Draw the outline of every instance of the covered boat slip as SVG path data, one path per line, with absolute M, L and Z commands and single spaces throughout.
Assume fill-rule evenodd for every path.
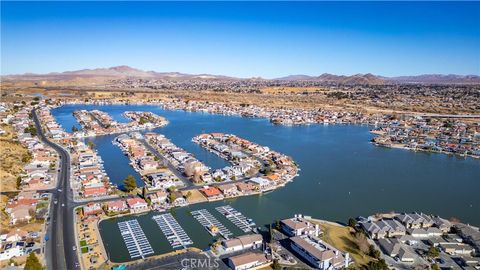
M 214 229 L 213 228 L 217 229 L 219 234 L 223 236 L 223 237 L 227 239 L 233 234 L 221 223 L 209 212 L 205 209 L 201 209 L 201 210 L 192 211 L 191 213 L 193 216 L 210 234 L 214 236 L 216 234 Z
M 193 244 L 193 242 L 190 238 L 185 232 L 184 230 L 170 213 L 158 215 L 152 217 L 160 228 L 172 247 L 173 248 L 177 248 L 181 247 L 186 248 L 187 245 Z
M 117 223 L 124 241 L 131 258 L 136 258 L 140 257 L 145 258 L 146 254 L 147 255 L 153 254 L 154 252 L 140 225 L 136 219 L 125 221 Z
M 255 223 L 249 219 L 244 216 L 243 214 L 232 207 L 228 205 L 226 206 L 222 206 L 214 208 L 223 215 L 236 226 L 245 232 L 249 232 L 253 230 Z

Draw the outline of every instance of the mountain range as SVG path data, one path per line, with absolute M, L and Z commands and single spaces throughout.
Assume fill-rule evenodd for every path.
M 175 72 L 164 72 L 146 71 L 123 65 L 107 68 L 85 69 L 73 71 L 57 72 L 42 74 L 35 74 L 29 73 L 18 75 L 10 75 L 2 76 L 2 80 L 24 80 L 28 81 L 47 80 L 52 80 L 59 81 L 66 80 L 96 78 L 111 79 L 134 78 L 153 79 L 176 80 L 188 80 L 192 79 L 213 80 L 245 80 L 245 78 L 239 78 L 221 75 L 203 74 L 190 74 Z M 375 85 L 389 83 L 428 83 L 433 84 L 438 83 L 443 84 L 447 83 L 470 84 L 480 84 L 480 76 L 476 75 L 457 75 L 451 74 L 447 75 L 435 74 L 429 74 L 413 76 L 385 77 L 372 74 L 357 74 L 349 76 L 324 73 L 318 76 L 313 76 L 300 74 L 277 78 L 270 80 L 297 81 L 314 81 L 330 83 L 347 84 L 366 84 Z M 264 80 L 261 78 L 251 78 L 248 80 Z

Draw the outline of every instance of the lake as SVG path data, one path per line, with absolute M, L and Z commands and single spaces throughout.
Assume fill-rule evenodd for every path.
M 239 198 L 228 201 L 194 205 L 174 210 L 178 221 L 199 248 L 205 248 L 214 240 L 188 212 L 192 209 L 208 208 L 224 225 L 232 225 L 212 207 L 229 204 L 261 225 L 299 213 L 327 220 L 346 222 L 349 217 L 366 216 L 379 212 L 400 212 L 419 211 L 439 215 L 445 218 L 455 217 L 464 222 L 480 225 L 480 161 L 470 158 L 463 158 L 441 154 L 435 154 L 377 147 L 370 143 L 372 136 L 367 126 L 343 125 L 277 126 L 264 119 L 217 115 L 204 113 L 164 110 L 157 106 L 111 105 L 106 106 L 84 105 L 68 105 L 51 110 L 58 122 L 68 131 L 78 124 L 71 113 L 78 109 L 98 109 L 109 113 L 116 121 L 129 121 L 121 115 L 126 110 L 150 111 L 167 118 L 170 122 L 167 126 L 152 130 L 166 136 L 174 143 L 192 153 L 200 160 L 212 168 L 222 168 L 229 163 L 191 142 L 193 136 L 206 132 L 218 132 L 231 133 L 291 156 L 300 167 L 300 175 L 284 187 L 267 194 Z M 113 262 L 128 261 L 129 257 L 116 224 L 120 220 L 138 218 L 157 255 L 170 250 L 168 244 L 151 216 L 156 213 L 104 221 L 100 223 L 101 234 Z M 128 165 L 128 159 L 112 142 L 116 135 L 110 135 L 90 139 L 96 144 L 99 153 L 104 161 L 105 169 L 112 182 L 119 185 L 128 174 L 134 175 L 140 185 L 140 176 Z

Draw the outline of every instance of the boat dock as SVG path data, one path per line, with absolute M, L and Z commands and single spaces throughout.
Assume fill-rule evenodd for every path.
M 154 252 L 140 225 L 136 219 L 117 223 L 126 246 L 131 258 L 135 258 L 140 257 L 145 258 L 146 255 L 153 254 Z
M 158 215 L 152 217 L 156 222 L 167 239 L 172 247 L 173 249 L 181 247 L 186 248 L 187 245 L 193 244 L 193 242 L 190 238 L 185 232 L 184 230 L 170 213 Z
M 201 209 L 201 210 L 192 211 L 191 213 L 196 220 L 213 236 L 215 236 L 217 232 L 216 231 L 226 239 L 227 239 L 233 234 L 221 223 L 209 212 L 205 209 Z M 213 228 L 217 228 L 214 231 Z
M 230 221 L 244 232 L 248 232 L 253 231 L 253 229 L 255 225 L 251 219 L 246 218 L 243 214 L 232 207 L 228 205 L 226 206 L 216 207 L 215 209 L 223 215 Z

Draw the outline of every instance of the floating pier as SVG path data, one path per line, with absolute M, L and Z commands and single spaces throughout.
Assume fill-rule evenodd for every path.
M 196 220 L 214 237 L 217 233 L 221 235 L 225 238 L 227 239 L 233 234 L 221 223 L 209 212 L 205 209 L 201 209 L 201 210 L 192 211 L 191 213 Z
M 216 207 L 215 209 L 223 215 L 236 226 L 242 230 L 242 231 L 247 232 L 253 231 L 255 224 L 251 219 L 246 218 L 243 214 L 232 207 L 228 205 L 226 206 Z
M 140 225 L 136 219 L 117 223 L 126 246 L 131 258 L 136 258 L 140 257 L 145 258 L 146 255 L 153 254 L 154 252 Z
M 156 222 L 167 239 L 172 247 L 173 249 L 181 247 L 186 248 L 187 245 L 193 244 L 193 242 L 190 238 L 185 232 L 184 230 L 170 213 L 158 215 L 152 217 Z

